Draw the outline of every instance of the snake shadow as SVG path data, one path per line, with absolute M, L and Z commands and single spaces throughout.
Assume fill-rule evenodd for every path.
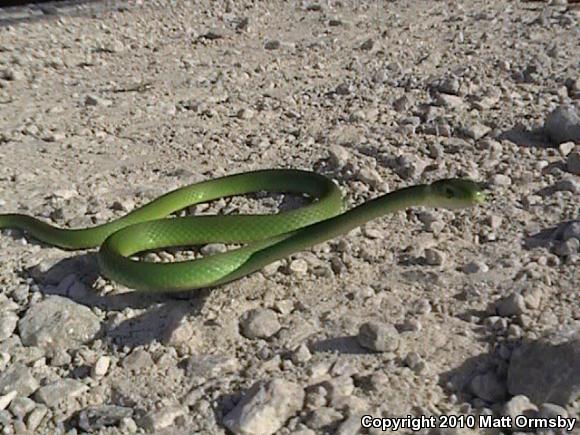
M 157 294 L 130 291 L 125 293 L 103 294 L 98 293 L 94 286 L 99 276 L 99 271 L 96 253 L 87 253 L 61 260 L 45 270 L 38 266 L 22 271 L 22 275 L 31 277 L 38 283 L 39 291 L 46 295 L 56 295 L 68 298 L 77 303 L 91 308 L 95 307 L 106 312 L 105 319 L 102 323 L 101 331 L 95 338 L 104 338 L 113 348 L 134 347 L 150 344 L 155 341 L 165 341 L 179 325 L 184 317 L 199 315 L 209 291 L 205 289 L 169 295 L 161 293 Z
M 520 146 L 525 147 L 541 148 L 552 147 L 551 139 L 545 129 L 542 127 L 534 129 L 529 129 L 520 124 L 517 124 L 510 129 L 503 131 L 498 137 L 499 140 L 507 140 Z

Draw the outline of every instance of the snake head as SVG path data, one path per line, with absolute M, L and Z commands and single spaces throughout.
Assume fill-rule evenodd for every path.
M 429 185 L 430 195 L 429 201 L 432 206 L 453 209 L 468 207 L 483 203 L 486 197 L 485 189 L 486 185 L 471 180 L 455 178 L 453 179 L 445 179 L 436 181 Z

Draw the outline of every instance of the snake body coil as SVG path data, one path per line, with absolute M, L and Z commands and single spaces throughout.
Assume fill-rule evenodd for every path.
M 344 212 L 341 192 L 332 180 L 309 171 L 276 169 L 242 173 L 189 185 L 166 194 L 114 221 L 91 228 L 79 229 L 63 229 L 52 226 L 30 216 L 19 214 L 0 214 L 0 228 L 17 228 L 48 244 L 69 250 L 100 247 L 98 258 L 102 274 L 127 286 L 138 290 L 172 292 L 219 285 L 245 276 L 276 260 L 342 234 L 375 218 L 413 206 L 427 206 L 451 208 L 467 207 L 484 201 L 484 194 L 479 184 L 469 180 L 449 179 L 409 187 L 389 193 Z M 284 192 L 306 194 L 316 200 L 307 206 L 274 215 L 195 216 L 167 218 L 170 214 L 189 206 L 223 197 L 245 194 L 258 191 Z M 170 263 L 156 263 L 133 260 L 130 256 L 143 251 L 179 246 L 189 246 L 213 242 L 244 243 L 244 247 L 194 260 Z

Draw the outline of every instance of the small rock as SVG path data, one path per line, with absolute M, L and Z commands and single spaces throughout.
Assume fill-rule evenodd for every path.
M 111 205 L 111 209 L 117 211 L 125 212 L 125 213 L 129 212 L 135 208 L 135 204 L 133 200 L 130 198 L 124 198 L 123 200 L 119 201 L 120 200 L 115 200 Z
M 64 401 L 68 398 L 73 398 L 79 396 L 84 393 L 89 389 L 86 385 L 81 382 L 74 379 L 62 379 L 39 388 L 36 392 L 34 397 L 36 401 L 44 404 L 50 407 L 54 408 Z
M 355 415 L 351 415 L 343 421 L 339 425 L 334 433 L 336 435 L 352 435 L 360 433 L 361 425 L 362 414 L 358 413 Z
M 401 155 L 395 159 L 395 160 L 392 164 L 392 166 L 395 171 L 401 178 L 406 179 L 417 179 L 424 171 L 427 166 L 427 162 L 423 159 L 414 155 Z
M 421 321 L 412 318 L 410 319 L 406 319 L 401 326 L 401 331 L 411 331 L 416 332 L 421 331 L 423 327 Z
M 228 250 L 226 245 L 222 243 L 211 243 L 203 246 L 200 250 L 201 254 L 205 256 L 209 256 L 217 254 L 226 252 Z
M 24 419 L 25 415 L 34 409 L 38 405 L 33 400 L 26 397 L 17 397 L 12 400 L 10 405 L 10 409 L 11 413 L 19 419 Z
M 280 48 L 281 46 L 281 42 L 277 40 L 270 40 L 265 42 L 264 47 L 267 50 L 275 50 Z
M 495 373 L 490 371 L 484 374 L 478 375 L 471 380 L 470 385 L 471 392 L 478 397 L 486 401 L 494 403 L 503 400 L 507 393 L 506 386 L 498 377 Z
M 528 288 L 523 292 L 523 296 L 526 307 L 533 309 L 538 309 L 540 306 L 543 293 L 541 289 L 536 287 L 537 288 Z
M 497 303 L 496 308 L 499 315 L 503 317 L 508 317 L 523 314 L 526 310 L 526 306 L 524 297 L 518 293 L 511 293 L 511 294 Z
M 578 143 L 580 140 L 580 117 L 574 107 L 570 106 L 560 106 L 548 115 L 544 125 L 544 130 L 547 135 L 554 144 L 558 145 L 569 141 Z
M 401 119 L 400 123 L 404 125 L 411 125 L 414 127 L 415 127 L 419 126 L 421 122 L 421 118 L 417 116 L 408 116 L 402 119 Z
M 285 300 L 279 300 L 274 303 L 274 308 L 281 314 L 285 315 L 289 314 L 294 310 L 295 306 L 294 302 L 292 300 L 288 299 L 283 299 Z
M 404 94 L 403 96 L 397 99 L 393 102 L 393 106 L 396 111 L 399 112 L 403 112 L 409 109 L 410 105 L 410 101 L 408 97 Z
M 107 99 L 105 99 L 95 95 L 87 95 L 86 94 L 84 104 L 85 102 L 85 106 L 98 106 L 107 107 L 112 105 L 112 101 Z
M 312 411 L 306 418 L 306 422 L 307 426 L 313 429 L 317 430 L 328 429 L 332 428 L 338 424 L 344 417 L 340 412 L 332 408 L 324 406 L 319 408 Z
M 437 87 L 438 90 L 443 93 L 447 94 L 458 95 L 460 88 L 460 84 L 458 79 L 454 77 L 449 77 L 451 78 L 447 78 L 440 83 Z
M 250 21 L 249 17 L 244 17 L 240 19 L 236 26 L 236 31 L 241 32 L 246 31 L 249 29 Z
M 329 158 L 331 163 L 334 168 L 340 168 L 344 167 L 349 160 L 350 156 L 349 151 L 345 148 L 339 145 L 331 145 L 328 150 L 329 154 Z
M 361 229 L 362 234 L 367 238 L 373 240 L 382 239 L 383 237 L 383 232 L 380 230 L 376 228 L 369 227 L 368 225 L 363 225 Z
M 491 181 L 494 185 L 501 186 L 509 186 L 513 183 L 510 177 L 506 175 L 502 174 L 496 174 L 492 177 Z
M 360 49 L 363 50 L 371 50 L 374 46 L 374 40 L 370 38 L 366 40 L 360 45 Z
M 39 426 L 44 418 L 48 412 L 48 408 L 43 405 L 39 405 L 34 408 L 28 415 L 25 420 L 28 431 L 34 433 L 35 429 Z
M 110 357 L 102 355 L 97 360 L 92 370 L 92 375 L 95 377 L 100 377 L 104 376 L 107 372 L 109 368 L 111 362 Z
M 312 356 L 310 351 L 307 345 L 303 343 L 302 343 L 295 349 L 291 356 L 292 362 L 298 365 L 306 362 L 310 360 Z
M 276 314 L 273 310 L 262 308 L 249 310 L 243 317 L 240 323 L 242 335 L 250 339 L 262 338 L 266 339 L 272 336 L 278 332 L 281 326 L 279 322 Z
M 487 222 L 490 227 L 495 230 L 499 229 L 502 224 L 503 220 L 504 219 L 500 216 L 496 215 L 490 215 L 487 220 Z
M 496 331 L 504 331 L 508 326 L 508 321 L 506 318 L 498 316 L 490 316 L 485 319 L 485 325 L 491 328 Z
M 396 328 L 389 324 L 374 322 L 365 322 L 360 326 L 357 340 L 362 347 L 379 352 L 394 352 L 399 346 L 399 334 Z
M 359 109 L 352 111 L 349 116 L 349 121 L 352 122 L 360 122 L 365 120 L 366 118 L 366 114 L 363 109 Z
M 342 375 L 323 382 L 322 381 L 321 385 L 328 393 L 328 398 L 331 400 L 335 400 L 339 397 L 345 396 L 349 396 L 353 394 L 354 388 L 354 383 L 352 377 L 348 375 Z
M 127 357 L 125 357 L 122 363 L 123 367 L 129 370 L 136 371 L 149 368 L 154 364 L 153 360 L 150 354 L 146 351 L 142 349 L 136 349 L 131 352 Z
M 126 433 L 130 434 L 135 433 L 138 431 L 138 426 L 134 419 L 130 417 L 126 417 L 121 420 L 119 424 L 119 428 L 121 432 L 122 433 Z
M 130 407 L 126 407 L 113 405 L 98 405 L 94 406 L 90 406 L 79 412 L 78 419 L 78 426 L 85 431 L 90 432 L 97 431 L 107 426 L 118 426 L 120 422 L 123 418 L 131 417 L 133 415 L 133 411 Z
M 490 132 L 492 128 L 482 124 L 477 123 L 466 126 L 464 130 L 466 135 L 471 138 L 475 140 L 479 140 Z
M 218 378 L 224 375 L 224 374 L 234 372 L 239 369 L 239 362 L 234 356 L 216 355 L 199 355 L 195 354 L 188 358 L 186 362 L 185 369 L 186 374 L 190 377 L 194 377 L 208 379 Z
M 340 83 L 335 89 L 335 94 L 340 95 L 347 95 L 351 94 L 353 90 L 352 86 L 348 83 Z
M 424 252 L 425 264 L 433 266 L 440 266 L 444 264 L 446 257 L 444 253 L 438 250 L 430 248 L 426 248 Z
M 62 367 L 71 363 L 72 359 L 68 352 L 63 350 L 60 350 L 53 354 L 50 360 L 50 365 L 54 367 Z
M 141 421 L 141 426 L 146 430 L 154 432 L 167 428 L 173 425 L 176 418 L 185 415 L 185 411 L 182 407 L 176 406 L 168 407 L 161 410 L 148 413 Z
M 428 314 L 433 311 L 432 310 L 432 305 L 430 301 L 428 299 L 422 298 L 417 301 L 413 307 L 412 312 L 417 313 L 415 314 L 422 315 Z
M 456 109 L 461 108 L 466 104 L 461 97 L 455 95 L 443 94 L 439 94 L 436 99 L 435 102 L 436 105 L 444 107 L 451 109 Z
M 383 184 L 383 180 L 381 176 L 375 169 L 369 168 L 362 168 L 357 175 L 359 180 L 364 182 L 375 188 L 379 187 Z
M 66 140 L 66 134 L 61 132 L 50 132 L 45 136 L 44 135 L 43 140 L 47 142 L 62 142 L 65 138 Z
M 199 329 L 195 327 L 187 315 L 185 307 L 177 307 L 171 311 L 170 319 L 166 324 L 162 336 L 162 343 L 169 346 L 185 349 L 194 350 L 199 347 L 201 340 Z
M 564 156 L 568 156 L 574 149 L 576 145 L 575 143 L 570 141 L 571 142 L 565 142 L 560 144 L 558 147 L 559 152 Z
M 495 107 L 500 100 L 499 96 L 493 95 L 487 95 L 476 99 L 472 104 L 477 110 L 481 111 L 485 111 Z
M 524 395 L 517 395 L 513 397 L 504 405 L 503 414 L 504 415 L 514 418 L 519 415 L 525 415 L 532 416 L 531 411 L 538 411 L 537 406 L 532 403 L 529 398 Z
M 14 390 L 17 391 L 18 395 L 22 397 L 27 397 L 37 390 L 39 386 L 38 382 L 27 367 L 20 363 L 16 363 L 0 374 L 0 394 L 7 394 Z
M 320 385 L 316 385 L 314 386 L 308 387 L 307 392 L 305 399 L 305 409 L 311 410 L 326 406 L 328 402 L 327 397 L 328 393 L 324 387 Z
M 303 389 L 297 384 L 280 379 L 275 379 L 268 382 L 258 382 L 251 387 L 234 409 L 225 416 L 223 422 L 226 427 L 233 432 L 240 435 L 271 435 L 280 429 L 289 418 L 302 409 L 305 395 Z
M 11 311 L 4 311 L 0 317 L 0 342 L 4 341 L 12 335 L 16 328 L 19 318 L 17 314 Z
M 236 117 L 239 119 L 248 120 L 253 118 L 254 116 L 254 112 L 252 109 L 246 108 L 242 108 L 236 113 Z
M 294 274 L 299 275 L 305 275 L 308 271 L 308 263 L 303 259 L 298 259 L 291 261 L 289 265 L 289 271 Z
M 15 390 L 12 391 L 4 395 L 0 395 L 0 410 L 3 410 L 9 406 L 12 401 L 18 394 L 19 393 Z
M 381 391 L 385 389 L 392 382 L 388 375 L 381 370 L 378 370 L 372 374 L 368 380 L 368 384 L 367 388 L 373 391 Z
M 0 72 L 0 78 L 9 81 L 19 81 L 25 78 L 24 74 L 19 70 L 12 68 L 6 68 Z
M 218 40 L 224 38 L 225 35 L 223 31 L 219 29 L 211 29 L 207 31 L 207 32 L 200 36 L 201 38 L 213 41 Z
M 264 267 L 261 271 L 262 274 L 267 277 L 274 276 L 280 269 L 282 265 L 282 261 L 278 260 L 271 263 L 265 266 Z
M 489 268 L 486 263 L 485 263 L 481 261 L 474 261 L 464 265 L 463 269 L 464 273 L 469 274 L 481 273 L 485 273 L 489 271 Z

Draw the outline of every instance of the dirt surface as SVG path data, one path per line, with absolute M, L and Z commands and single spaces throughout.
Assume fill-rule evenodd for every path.
M 28 213 L 63 227 L 83 227 L 111 220 L 173 188 L 197 181 L 262 168 L 302 168 L 336 179 L 351 206 L 405 186 L 461 175 L 491 184 L 491 197 L 485 205 L 465 210 L 414 209 L 388 216 L 236 282 L 181 298 L 141 295 L 99 276 L 94 252 L 66 252 L 25 239 L 20 231 L 4 231 L 0 236 L 0 433 L 72 433 L 263 434 L 362 433 L 361 416 L 369 415 L 408 425 L 424 416 L 419 433 L 495 433 L 524 430 L 515 417 L 525 415 L 548 423 L 579 416 L 580 344 L 579 250 L 580 228 L 579 11 L 574 3 L 491 1 L 294 2 L 210 1 L 111 2 L 89 13 L 52 13 L 40 20 L 4 20 L 0 36 L 0 212 Z M 219 213 L 273 212 L 296 202 L 282 194 L 220 200 L 196 211 Z M 428 428 L 431 415 L 440 426 L 452 415 L 462 417 L 463 429 Z M 189 253 L 150 253 L 151 260 L 166 261 Z M 485 430 L 487 415 L 500 428 Z

